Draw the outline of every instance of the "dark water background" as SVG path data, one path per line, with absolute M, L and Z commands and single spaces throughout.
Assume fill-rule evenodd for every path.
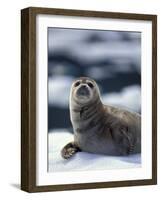
M 70 88 L 71 84 L 75 78 L 82 76 L 88 76 L 94 79 L 100 87 L 102 99 L 104 103 L 128 108 L 137 112 L 141 112 L 141 33 L 135 32 L 107 31 L 86 30 L 55 28 L 48 28 L 48 130 L 57 129 L 70 129 L 71 125 L 69 117 L 69 112 L 68 103 Z

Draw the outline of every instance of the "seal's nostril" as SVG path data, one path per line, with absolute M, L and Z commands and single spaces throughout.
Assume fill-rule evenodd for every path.
M 82 85 L 81 88 L 84 89 L 88 86 L 85 85 Z

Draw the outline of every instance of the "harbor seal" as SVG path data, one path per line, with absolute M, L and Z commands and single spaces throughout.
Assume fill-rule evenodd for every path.
M 63 158 L 67 159 L 73 156 L 76 152 L 80 151 L 92 153 L 97 154 L 101 154 L 117 156 L 132 154 L 141 152 L 141 116 L 134 112 L 111 106 L 105 105 L 101 102 L 99 88 L 95 81 L 90 78 L 86 77 L 80 77 L 73 83 L 71 87 L 70 98 L 70 117 L 74 132 L 74 140 L 66 145 L 61 151 L 61 154 Z

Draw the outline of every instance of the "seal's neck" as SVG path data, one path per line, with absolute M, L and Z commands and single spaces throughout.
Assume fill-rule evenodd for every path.
M 76 121 L 81 120 L 83 120 L 90 117 L 93 114 L 97 112 L 99 112 L 103 109 L 103 105 L 100 99 L 101 98 L 97 98 L 97 99 L 92 101 L 87 104 L 82 104 L 76 101 L 74 101 L 70 102 L 70 113 L 71 121 L 76 120 Z

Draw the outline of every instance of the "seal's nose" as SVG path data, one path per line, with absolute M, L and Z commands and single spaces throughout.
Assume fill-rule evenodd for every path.
M 82 89 L 86 89 L 88 87 L 86 85 L 82 85 L 81 87 Z
M 78 90 L 77 93 L 78 91 L 78 95 L 89 95 L 88 87 L 86 85 L 82 85 Z

